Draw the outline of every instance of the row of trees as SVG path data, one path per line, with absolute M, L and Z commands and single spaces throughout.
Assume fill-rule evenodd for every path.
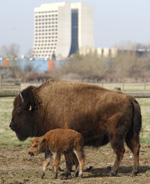
M 55 71 L 55 75 L 60 77 L 61 78 L 67 78 L 74 79 L 72 78 L 86 79 L 90 79 L 105 80 L 109 79 L 110 80 L 121 80 L 130 79 L 134 80 L 143 79 L 150 79 L 150 55 L 148 55 L 138 56 L 135 51 L 135 53 L 129 53 L 117 55 L 115 58 L 108 57 L 106 58 L 99 58 L 98 56 L 90 55 L 86 55 L 85 57 L 81 57 L 77 52 L 70 60 L 72 60 L 66 64 L 63 64 L 59 69 Z
M 21 75 L 21 70 L 20 65 L 18 60 L 20 51 L 20 46 L 18 44 L 14 43 L 11 44 L 7 45 L 5 45 L 1 46 L 0 51 L 0 58 L 4 60 L 8 60 L 12 61 L 12 63 L 9 71 L 11 76 L 12 77 L 16 78 L 20 78 L 22 74 Z M 28 71 L 32 71 L 32 64 L 29 64 L 27 65 L 25 70 Z M 31 49 L 26 53 L 26 57 L 30 58 L 32 55 L 32 51 Z
M 134 80 L 143 79 L 150 79 L 150 56 L 149 54 L 141 56 L 137 55 L 136 52 L 128 52 L 120 54 L 113 58 L 111 57 L 106 57 L 100 58 L 99 56 L 90 54 L 85 56 L 80 56 L 78 52 L 75 54 L 70 58 L 67 60 L 69 61 L 64 64 L 62 64 L 59 68 L 52 72 L 48 73 L 46 73 L 46 79 L 48 75 L 51 77 L 71 79 L 87 79 L 108 80 L 106 79 L 113 80 L 121 80 L 130 79 Z M 12 44 L 8 46 L 2 46 L 0 49 L 0 54 L 3 58 L 7 58 L 13 61 L 12 72 L 12 76 L 17 78 L 22 76 L 24 77 L 27 72 L 29 77 L 29 75 L 33 76 L 33 72 L 38 73 L 35 71 L 33 71 L 33 67 L 29 64 L 26 69 L 24 74 L 20 72 L 19 64 L 17 60 L 16 59 L 18 56 L 19 50 L 19 46 L 16 44 Z M 149 46 L 144 46 L 139 44 L 135 47 L 135 44 L 134 47 L 135 48 L 146 48 Z M 120 44 L 120 48 L 123 48 L 123 44 L 122 47 Z M 125 44 L 124 45 L 124 49 L 126 49 Z M 132 45 L 131 43 L 130 46 Z M 133 48 L 131 49 L 134 50 Z
M 17 60 L 15 59 L 19 58 L 20 50 L 20 45 L 19 45 L 15 43 L 12 43 L 8 45 L 2 45 L 0 48 L 0 57 L 3 57 L 4 59 Z M 32 57 L 32 49 L 30 49 L 26 52 L 25 57 L 28 58 Z
M 55 76 L 59 76 L 60 78 L 75 79 L 73 78 L 80 79 L 88 79 L 119 81 L 119 80 L 123 81 L 128 80 L 132 81 L 143 80 L 150 80 L 150 54 L 143 54 L 142 56 L 138 55 L 136 51 L 139 49 L 145 49 L 150 50 L 150 45 L 148 45 L 126 41 L 114 46 L 114 48 L 117 48 L 121 50 L 126 50 L 126 52 L 123 52 L 119 54 L 114 57 L 100 57 L 96 55 L 91 54 L 84 56 L 79 55 L 79 53 L 74 54 L 71 58 L 68 59 L 71 61 L 66 64 L 63 64 L 59 69 L 55 71 Z

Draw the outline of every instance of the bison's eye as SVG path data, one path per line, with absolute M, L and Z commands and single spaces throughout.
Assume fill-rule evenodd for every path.
M 37 148 L 37 145 L 32 146 L 35 148 Z

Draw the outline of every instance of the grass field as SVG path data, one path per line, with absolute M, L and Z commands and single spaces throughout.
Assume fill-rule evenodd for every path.
M 115 158 L 112 150 L 109 145 L 101 148 L 96 149 L 85 147 L 86 162 L 85 167 L 86 168 L 92 165 L 93 169 L 89 172 L 85 172 L 84 175 L 85 177 L 82 179 L 75 178 L 72 176 L 66 180 L 61 180 L 60 176 L 57 181 L 51 179 L 52 174 L 51 171 L 48 172 L 43 180 L 39 179 L 39 175 L 41 171 L 41 166 L 43 159 L 43 155 L 31 159 L 27 152 L 31 139 L 26 140 L 28 141 L 23 142 L 19 142 L 14 132 L 10 130 L 9 125 L 11 118 L 11 114 L 13 106 L 13 97 L 0 98 L 0 183 L 13 184 L 26 183 L 31 184 L 31 183 L 35 184 L 62 183 L 72 183 L 91 184 L 95 183 L 112 184 L 119 184 L 121 183 L 126 184 L 149 183 L 150 179 L 150 130 L 150 98 L 141 99 L 137 99 L 141 107 L 143 123 L 142 130 L 140 135 L 141 143 L 141 157 L 140 161 L 141 169 L 140 167 L 141 172 L 138 176 L 133 178 L 129 176 L 132 169 L 132 156 L 130 151 L 126 147 L 126 152 L 123 160 L 117 177 L 109 177 L 108 174 Z M 65 167 L 64 164 L 64 158 L 62 161 L 61 168 Z
M 101 85 L 103 85 L 103 87 L 108 88 L 113 90 L 115 87 L 120 87 L 123 91 L 132 92 L 145 92 L 143 91 L 148 92 L 150 92 L 150 83 L 106 83 Z

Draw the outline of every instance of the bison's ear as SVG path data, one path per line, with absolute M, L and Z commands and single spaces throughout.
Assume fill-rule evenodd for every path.
M 23 106 L 24 110 L 31 111 L 33 111 L 35 108 L 35 94 L 34 90 L 35 92 L 35 87 L 31 86 L 29 86 L 29 87 L 23 90 L 20 94 L 21 94 L 20 97 L 23 103 Z

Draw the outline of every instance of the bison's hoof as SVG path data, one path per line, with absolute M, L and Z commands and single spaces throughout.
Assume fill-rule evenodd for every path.
M 130 175 L 133 177 L 137 176 L 138 171 L 132 171 Z
M 117 175 L 117 171 L 113 172 L 110 172 L 109 176 L 110 175 L 112 177 Z
M 58 170 L 59 171 L 65 171 L 59 167 Z
M 43 179 L 45 175 L 45 173 L 43 171 L 40 176 L 41 179 Z
M 72 174 L 70 173 L 72 172 L 65 171 L 60 175 L 63 176 L 67 177 Z

